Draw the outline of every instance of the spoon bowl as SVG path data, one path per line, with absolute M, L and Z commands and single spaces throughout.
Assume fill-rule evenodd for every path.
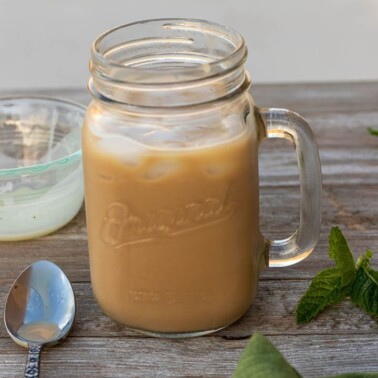
M 40 356 L 43 347 L 50 347 L 62 341 L 68 334 L 72 327 L 75 315 L 75 299 L 72 287 L 67 277 L 59 267 L 50 261 L 42 260 L 32 264 L 23 271 L 15 281 L 7 297 L 4 318 L 5 327 L 12 339 L 18 344 L 29 349 L 29 354 L 24 377 L 38 377 Z

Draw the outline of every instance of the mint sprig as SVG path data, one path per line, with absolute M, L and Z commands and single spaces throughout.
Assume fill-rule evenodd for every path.
M 317 274 L 311 283 L 309 288 L 300 300 L 296 312 L 296 320 L 298 324 L 303 324 L 311 320 L 315 317 L 326 307 L 330 305 L 341 301 L 351 295 L 352 302 L 360 307 L 373 316 L 378 316 L 378 271 L 373 270 L 369 264 L 373 254 L 369 249 L 366 254 L 359 257 L 355 265 L 354 259 L 346 240 L 341 231 L 338 227 L 333 227 L 330 233 L 329 240 L 329 257 L 334 260 L 336 264 L 336 268 L 328 268 Z
M 351 291 L 351 296 L 352 302 L 363 309 L 368 313 L 374 316 L 378 316 L 378 271 L 373 270 L 370 265 L 370 261 L 373 255 L 369 249 L 365 254 L 359 257 L 356 264 L 357 272 L 356 277 L 353 283 Z
M 369 127 L 368 130 L 371 135 L 378 136 L 378 129 L 374 129 Z
M 347 287 L 352 283 L 355 278 L 355 268 L 354 259 L 346 240 L 340 229 L 337 227 L 332 227 L 329 237 L 329 255 L 332 260 L 334 260 L 341 275 L 341 287 Z
M 342 287 L 342 273 L 340 269 L 336 268 L 329 268 L 331 269 L 326 269 L 319 273 L 313 280 L 309 288 L 300 301 L 296 311 L 296 320 L 299 325 L 310 321 L 311 320 L 326 307 L 331 304 L 339 302 L 344 299 L 350 289 L 349 287 Z
M 247 346 L 244 350 L 237 367 L 233 375 L 233 378 L 303 378 L 294 367 L 290 365 L 284 357 L 268 339 L 262 335 L 256 332 L 251 338 Z M 378 378 L 378 373 L 345 373 L 329 378 Z

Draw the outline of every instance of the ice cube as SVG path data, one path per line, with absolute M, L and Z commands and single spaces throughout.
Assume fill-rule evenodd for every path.
M 152 165 L 143 173 L 143 177 L 146 179 L 153 180 L 159 179 L 167 176 L 175 172 L 178 168 L 178 164 L 177 162 L 169 161 L 162 161 Z
M 146 144 L 147 143 L 150 145 L 162 147 L 181 147 L 185 146 L 185 139 L 181 133 L 177 130 L 164 129 L 160 129 L 145 135 Z
M 220 164 L 215 164 L 209 165 L 205 167 L 205 173 L 209 175 L 210 176 L 219 176 L 224 175 L 231 171 L 232 167 L 232 164 L 226 163 L 218 163 Z
M 234 136 L 240 133 L 245 127 L 245 123 L 240 115 L 241 114 L 233 114 L 226 116 L 222 121 L 222 126 L 224 130 L 225 133 L 227 133 L 227 136 L 230 137 Z
M 147 149 L 144 146 L 133 141 L 129 138 L 118 136 L 111 136 L 103 138 L 99 142 L 99 147 L 107 153 L 113 155 L 126 164 L 133 167 L 137 166 L 140 162 L 142 158 L 147 153 Z

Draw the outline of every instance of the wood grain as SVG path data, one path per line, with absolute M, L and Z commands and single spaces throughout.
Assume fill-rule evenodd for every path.
M 264 85 L 252 87 L 254 97 L 258 105 L 289 108 L 304 115 L 312 127 L 319 146 L 323 176 L 323 216 L 321 234 L 317 248 L 309 258 L 295 266 L 278 269 L 268 269 L 262 273 L 259 290 L 252 306 L 245 316 L 233 325 L 211 336 L 185 340 L 165 340 L 148 338 L 113 322 L 102 314 L 94 299 L 90 284 L 84 207 L 72 222 L 54 234 L 39 239 L 13 243 L 0 243 L 0 310 L 4 308 L 6 296 L 12 282 L 22 269 L 34 261 L 43 258 L 52 260 L 63 268 L 72 282 L 77 298 L 77 318 L 71 334 L 61 345 L 43 353 L 42 370 L 45 377 L 223 377 L 230 376 L 250 335 L 257 330 L 268 336 L 305 378 L 353 371 L 378 371 L 378 322 L 347 301 L 331 307 L 310 324 L 297 326 L 294 321 L 294 310 L 298 300 L 308 286 L 311 278 L 320 270 L 333 265 L 328 256 L 328 231 L 336 224 L 342 228 L 356 257 L 367 248 L 378 250 L 378 139 L 369 135 L 367 127 L 378 127 L 378 83 L 337 83 L 333 84 Z M 267 237 L 276 239 L 288 237 L 297 228 L 299 209 L 298 168 L 292 146 L 286 141 L 270 140 L 262 143 L 260 150 L 260 196 L 261 230 Z M 0 329 L 0 378 L 22 376 L 27 351 L 11 342 L 1 322 Z M 66 98 L 87 104 L 90 98 L 86 90 L 58 89 L 51 91 L 32 91 L 36 94 Z M 23 94 L 28 92 L 8 92 L 0 95 Z
M 298 301 L 308 287 L 309 281 L 284 280 L 286 281 L 261 281 L 259 289 L 253 304 L 247 313 L 237 322 L 231 326 L 216 333 L 214 337 L 223 337 L 229 339 L 241 339 L 251 336 L 254 331 L 258 331 L 266 335 L 293 334 L 332 334 L 336 335 L 355 334 L 373 334 L 377 327 L 377 322 L 373 318 L 354 306 L 348 301 L 333 306 L 319 316 L 317 320 L 306 325 L 296 325 L 294 313 Z M 144 336 L 137 333 L 112 321 L 102 313 L 96 303 L 89 283 L 73 284 L 77 302 L 77 315 L 74 327 L 69 337 L 118 337 L 131 336 L 144 338 Z M 0 302 L 4 301 L 11 284 L 1 285 L 0 292 Z M 0 329 L 0 338 L 8 337 L 2 323 Z
M 354 186 L 325 186 L 323 193 L 323 211 L 322 230 L 317 248 L 309 258 L 295 266 L 279 269 L 269 269 L 263 273 L 262 279 L 309 279 L 320 270 L 330 266 L 331 262 L 328 257 L 328 232 L 333 225 L 339 225 L 343 230 L 356 257 L 367 249 L 378 245 L 377 223 L 378 219 L 377 193 L 376 186 L 372 185 L 358 186 L 358 196 Z M 10 242 L 0 242 L 0 282 L 6 280 L 12 280 L 28 265 L 41 257 L 49 259 L 61 266 L 73 282 L 89 282 L 89 274 L 84 207 L 73 221 L 58 232 L 43 238 L 16 243 Z M 298 206 L 299 198 L 299 192 L 297 187 L 267 187 L 261 189 L 261 228 L 266 237 L 277 239 L 288 237 L 297 228 L 299 210 Z
M 204 337 L 196 339 L 178 340 L 158 340 L 129 337 L 119 338 L 69 338 L 59 346 L 45 350 L 42 354 L 41 372 L 46 377 L 99 377 L 103 378 L 118 377 L 230 377 L 248 340 L 227 340 L 215 337 Z M 268 337 L 304 377 L 308 378 L 353 371 L 359 372 L 378 371 L 376 355 L 377 345 L 376 335 L 350 335 L 346 336 L 328 335 L 278 335 Z M 26 350 L 16 345 L 9 339 L 1 339 L 0 354 L 4 357 L 0 362 L 0 370 L 3 378 L 22 376 Z

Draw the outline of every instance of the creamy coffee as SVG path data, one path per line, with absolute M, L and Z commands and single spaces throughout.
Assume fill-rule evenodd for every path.
M 217 329 L 232 323 L 244 314 L 252 302 L 256 289 L 264 241 L 259 231 L 257 144 L 256 128 L 228 119 L 222 125 L 204 124 L 198 126 L 165 128 L 152 124 L 120 125 L 116 136 L 105 127 L 97 127 L 87 123 L 84 127 L 83 136 L 86 200 L 91 277 L 94 293 L 104 312 L 113 319 L 136 329 L 166 333 L 178 333 Z

